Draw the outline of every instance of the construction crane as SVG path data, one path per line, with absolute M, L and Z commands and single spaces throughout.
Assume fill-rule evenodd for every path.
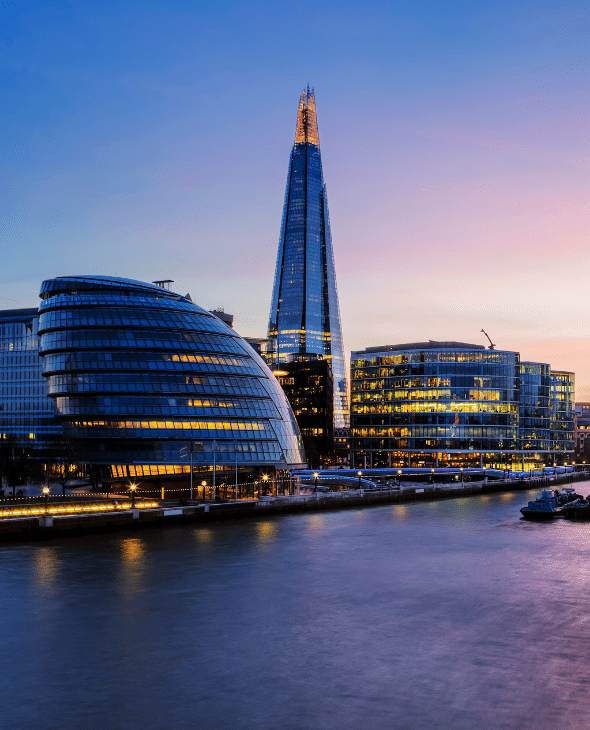
M 484 329 L 481 329 L 481 332 L 484 333 L 488 340 L 490 344 L 488 349 L 493 350 L 494 350 L 495 346 L 495 345 L 492 341 L 487 333 Z

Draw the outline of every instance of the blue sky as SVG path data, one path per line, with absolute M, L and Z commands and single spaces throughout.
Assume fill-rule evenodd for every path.
M 0 242 L 4 275 L 1 306 L 34 306 L 42 279 L 81 272 L 175 281 L 174 288 L 206 308 L 223 307 L 234 314 L 238 332 L 257 337 L 266 331 L 289 152 L 293 139 L 298 98 L 306 83 L 315 86 L 321 146 L 328 194 L 346 349 L 436 338 L 485 343 L 479 329 L 486 328 L 498 346 L 576 373 L 578 398 L 590 398 L 590 321 L 586 299 L 590 262 L 588 254 L 588 56 L 589 6 L 531 2 L 377 2 L 359 3 L 213 2 L 0 2 L 1 173 Z

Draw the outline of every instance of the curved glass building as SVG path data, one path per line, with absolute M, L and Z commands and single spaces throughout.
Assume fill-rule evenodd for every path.
M 79 461 L 97 467 L 100 477 L 142 477 L 187 471 L 189 457 L 206 472 L 216 463 L 217 468 L 249 470 L 287 469 L 305 462 L 299 430 L 283 391 L 265 363 L 241 337 L 218 318 L 183 297 L 159 286 L 132 280 L 95 276 L 53 278 L 42 283 L 39 331 L 43 373 L 67 438 L 71 439 Z

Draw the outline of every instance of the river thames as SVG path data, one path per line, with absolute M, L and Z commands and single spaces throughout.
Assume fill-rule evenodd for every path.
M 466 730 L 502 728 L 562 730 L 588 727 L 590 679 L 590 523 L 531 523 L 520 520 L 519 508 L 538 493 L 518 493 L 228 523 L 205 527 L 186 526 L 0 547 L 0 602 L 2 630 L 0 645 L 0 727 L 7 730 L 140 730 L 296 730 L 351 729 Z M 587 495 L 590 483 L 581 483 L 576 490 Z

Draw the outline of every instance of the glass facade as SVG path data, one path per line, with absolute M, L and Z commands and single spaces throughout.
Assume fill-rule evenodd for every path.
M 334 427 L 345 428 L 349 422 L 349 415 L 346 370 L 343 349 L 326 189 L 324 184 L 318 134 L 314 92 L 308 88 L 301 96 L 298 112 L 295 140 L 290 159 L 269 324 L 268 335 L 275 343 L 275 362 L 286 362 L 293 358 L 308 355 L 325 357 L 330 363 L 334 380 Z
M 551 370 L 548 364 L 521 362 L 520 369 L 520 448 L 525 451 L 548 452 L 551 448 L 552 413 L 550 408 Z
M 39 318 L 37 309 L 28 309 L 6 310 L 0 312 L 0 438 L 9 439 L 23 447 L 32 455 L 43 455 L 50 442 L 61 430 L 55 419 L 55 405 L 47 393 L 47 385 L 42 375 L 38 331 Z
M 65 435 L 73 441 L 80 462 L 111 468 L 113 477 L 121 473 L 134 474 L 175 473 L 189 444 L 195 464 L 231 465 L 286 468 L 304 463 L 301 437 L 289 405 L 277 381 L 262 360 L 240 336 L 217 317 L 193 304 L 189 299 L 155 285 L 117 278 L 83 276 L 58 278 L 42 283 L 39 331 L 43 373 Z
M 333 379 L 328 361 L 324 359 L 306 360 L 281 364 L 281 370 L 275 374 L 293 410 L 302 435 L 309 468 L 316 468 L 323 464 L 324 457 L 333 451 Z
M 575 398 L 574 394 L 575 380 L 573 373 L 552 371 L 551 376 L 550 403 L 551 417 L 551 449 L 558 454 L 575 450 L 574 420 L 575 408 Z
M 351 384 L 352 456 L 355 469 L 400 466 L 477 466 L 526 469 L 571 459 L 573 451 L 573 375 L 569 373 L 552 373 L 548 365 L 536 363 L 521 363 L 519 353 L 494 350 L 464 343 L 432 342 L 372 348 L 351 354 Z

